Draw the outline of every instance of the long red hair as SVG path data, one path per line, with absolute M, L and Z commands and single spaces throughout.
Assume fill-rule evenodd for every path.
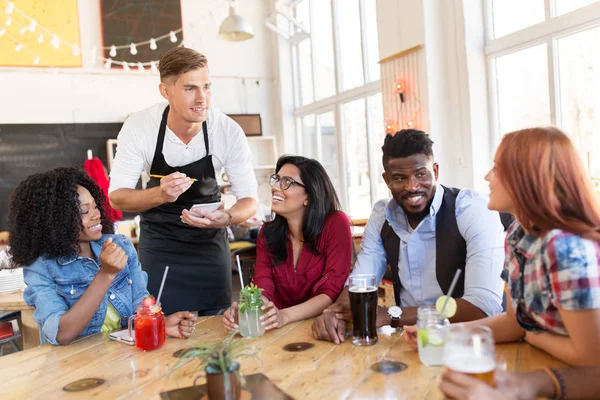
M 507 134 L 502 140 L 495 155 L 496 173 L 515 204 L 516 217 L 525 230 L 533 234 L 544 234 L 553 229 L 561 229 L 589 239 L 600 241 L 600 199 L 584 166 L 576 150 L 567 135 L 555 126 L 520 130 Z

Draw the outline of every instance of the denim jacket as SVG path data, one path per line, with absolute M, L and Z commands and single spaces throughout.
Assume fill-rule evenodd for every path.
M 127 265 L 117 274 L 99 307 L 86 328 L 81 332 L 80 337 L 100 332 L 106 316 L 108 301 L 121 316 L 121 327 L 127 327 L 127 318 L 135 312 L 135 308 L 148 293 L 146 289 L 147 283 L 147 273 L 141 270 L 136 250 L 127 237 L 123 235 L 112 235 L 104 234 L 100 240 L 91 243 L 91 248 L 95 259 L 74 255 L 51 260 L 41 255 L 32 265 L 23 268 L 25 282 L 27 286 L 24 292 L 24 299 L 27 304 L 35 307 L 34 316 L 48 342 L 57 345 L 57 337 L 60 319 L 81 297 L 100 270 L 99 257 L 104 242 L 111 236 L 114 242 L 124 249 L 128 257 Z

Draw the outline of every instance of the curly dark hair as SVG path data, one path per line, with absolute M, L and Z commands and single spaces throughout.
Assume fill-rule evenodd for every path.
M 383 155 L 382 160 L 384 168 L 387 168 L 387 164 L 390 159 L 408 157 L 415 154 L 425 154 L 426 156 L 433 157 L 432 145 L 435 143 L 430 139 L 429 135 L 422 131 L 414 129 L 404 129 L 397 132 L 394 136 L 390 135 L 386 136 L 384 143 L 382 147 Z
M 324 167 L 316 160 L 300 156 L 284 155 L 277 160 L 276 173 L 286 164 L 296 165 L 300 172 L 300 177 L 305 186 L 308 199 L 308 205 L 305 212 L 302 227 L 304 242 L 312 253 L 318 256 L 317 242 L 329 214 L 342 209 L 335 189 Z M 287 260 L 288 255 L 286 245 L 289 229 L 284 217 L 276 215 L 274 220 L 265 224 L 263 232 L 267 242 L 267 246 L 273 259 L 273 267 Z
M 11 196 L 9 215 L 10 251 L 13 263 L 18 266 L 27 266 L 33 263 L 38 257 L 43 256 L 54 259 L 60 257 L 78 254 L 81 250 L 78 241 L 79 235 L 83 228 L 77 189 L 77 185 L 86 188 L 94 198 L 101 212 L 102 233 L 114 233 L 113 222 L 105 211 L 107 203 L 101 188 L 82 169 L 74 167 L 61 167 L 47 172 L 34 174 L 30 176 L 20 183 Z

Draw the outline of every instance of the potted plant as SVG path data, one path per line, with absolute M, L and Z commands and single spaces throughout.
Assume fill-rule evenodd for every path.
M 209 400 L 239 400 L 241 393 L 241 386 L 239 370 L 240 366 L 236 359 L 255 354 L 240 347 L 244 342 L 241 340 L 232 340 L 237 332 L 233 331 L 222 340 L 212 345 L 204 344 L 200 344 L 196 347 L 187 351 L 182 355 L 182 359 L 198 358 L 205 367 L 207 393 Z

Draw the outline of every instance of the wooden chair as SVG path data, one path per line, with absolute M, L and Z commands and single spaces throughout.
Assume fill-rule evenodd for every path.
M 254 265 L 256 261 L 256 245 L 253 244 L 231 251 L 232 259 L 232 269 L 237 271 L 236 256 L 239 256 L 242 271 L 242 275 L 243 281 L 245 285 L 249 284 L 254 274 Z

